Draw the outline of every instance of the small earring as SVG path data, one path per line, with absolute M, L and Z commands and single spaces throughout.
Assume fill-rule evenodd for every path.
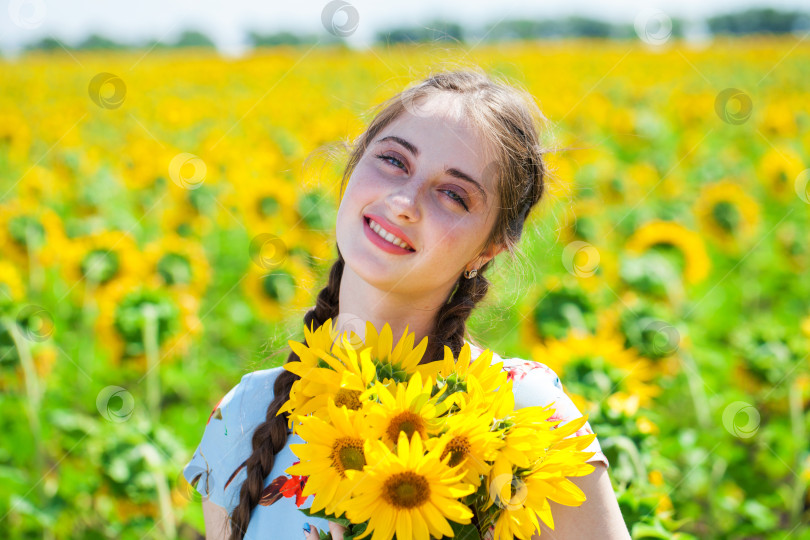
M 476 269 L 471 270 L 473 271 L 465 270 L 464 274 L 465 278 L 469 279 L 472 278 L 476 277 L 477 275 L 478 270 Z

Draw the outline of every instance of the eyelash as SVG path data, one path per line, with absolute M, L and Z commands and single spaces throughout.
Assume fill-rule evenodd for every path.
M 463 206 L 465 210 L 469 211 L 467 204 L 464 200 L 459 194 L 454 191 L 450 190 L 442 190 L 442 191 L 454 194 L 457 198 L 449 197 L 453 200 Z M 389 156 L 382 154 L 378 154 L 374 156 L 383 161 L 391 159 L 403 165 L 400 160 L 393 156 Z M 388 163 L 398 168 L 401 168 L 389 161 Z

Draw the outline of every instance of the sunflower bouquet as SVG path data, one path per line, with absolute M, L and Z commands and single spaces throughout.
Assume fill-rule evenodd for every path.
M 515 409 L 513 390 L 501 363 L 492 364 L 492 352 L 486 349 L 472 362 L 470 346 L 465 344 L 457 358 L 445 346 L 443 360 L 419 364 L 427 347 L 427 337 L 414 347 L 414 334 L 405 333 L 395 346 L 389 324 L 379 332 L 368 321 L 364 341 L 352 332 L 341 334 L 332 329 L 332 319 L 317 329 L 305 329 L 305 343 L 288 342 L 301 360 L 285 364 L 285 368 L 299 376 L 279 414 L 289 412 L 289 426 L 305 442 L 289 446 L 300 460 L 285 472 L 307 479 L 301 496 L 314 495 L 311 506 L 300 511 L 346 525 L 345 539 L 371 536 L 372 540 L 454 538 L 530 539 L 542 522 L 554 529 L 549 500 L 576 507 L 586 500 L 583 492 L 566 477 L 584 476 L 595 468 L 586 462 L 594 453 L 581 451 L 591 443 L 597 434 L 569 437 L 587 422 L 587 415 L 557 427 L 552 406 Z

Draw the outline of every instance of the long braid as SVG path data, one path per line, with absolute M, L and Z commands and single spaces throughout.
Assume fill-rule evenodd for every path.
M 473 278 L 460 277 L 455 291 L 446 304 L 442 306 L 437 314 L 433 332 L 428 341 L 428 350 L 424 356 L 423 363 L 433 361 L 441 358 L 443 354 L 443 346 L 448 346 L 456 357 L 465 343 L 466 323 L 473 309 L 486 295 L 490 286 L 490 282 L 482 273 L 490 263 L 488 262 L 478 269 L 478 274 Z
M 276 379 L 273 387 L 274 397 L 267 409 L 265 421 L 257 427 L 252 438 L 252 453 L 245 462 L 247 476 L 240 489 L 239 502 L 231 514 L 231 531 L 230 540 L 242 540 L 249 524 L 252 511 L 260 501 L 266 476 L 271 472 L 276 456 L 285 446 L 288 438 L 288 414 L 275 415 L 288 399 L 293 383 L 300 377 L 284 369 Z M 331 269 L 328 283 L 318 294 L 315 307 L 309 310 L 303 318 L 308 328 L 321 326 L 326 320 L 337 317 L 339 310 L 339 289 L 344 266 L 344 260 L 338 249 L 338 257 Z M 291 350 L 286 362 L 301 361 L 297 354 Z

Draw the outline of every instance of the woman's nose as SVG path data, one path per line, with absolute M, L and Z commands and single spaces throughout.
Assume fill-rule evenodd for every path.
M 401 186 L 386 197 L 386 204 L 391 214 L 407 219 L 411 221 L 415 221 L 421 218 L 421 199 L 423 191 L 423 182 L 416 179 L 410 179 Z

